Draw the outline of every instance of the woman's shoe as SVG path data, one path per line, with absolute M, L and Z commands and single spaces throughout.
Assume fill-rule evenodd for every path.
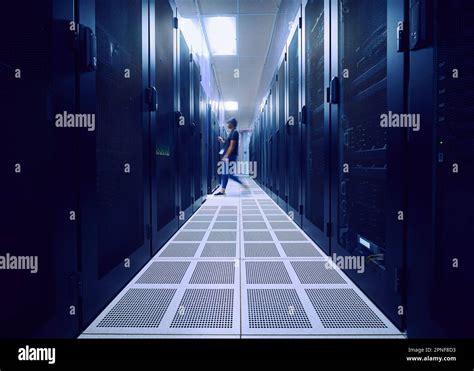
M 220 191 L 216 193 L 215 192 L 214 196 L 221 196 L 225 195 L 225 192 Z

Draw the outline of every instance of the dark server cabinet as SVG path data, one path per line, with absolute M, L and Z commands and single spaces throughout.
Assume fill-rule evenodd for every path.
M 81 55 L 82 66 L 78 66 L 77 111 L 82 114 L 95 114 L 95 131 L 83 130 L 79 132 L 79 169 L 80 201 L 77 213 L 81 231 L 80 240 L 83 323 L 87 324 L 116 292 L 138 271 L 150 256 L 151 251 L 149 230 L 150 220 L 150 111 L 152 107 L 146 99 L 149 86 L 148 1 L 134 0 L 82 0 L 77 3 L 77 15 L 81 28 L 81 38 L 85 39 L 86 50 Z
M 152 236 L 153 253 L 157 252 L 178 228 L 178 215 L 176 211 L 177 199 L 177 178 L 176 169 L 177 155 L 176 138 L 178 130 L 175 117 L 175 39 L 176 31 L 174 27 L 174 11 L 168 1 L 150 1 L 150 31 L 154 30 L 150 35 L 150 86 L 155 87 L 158 104 L 155 111 L 151 112 L 152 167 L 151 192 Z
M 179 201 L 178 211 L 180 223 L 184 223 L 192 214 L 193 200 L 193 177 L 192 132 L 191 109 L 191 53 L 181 30 L 179 33 L 178 42 L 179 66 L 179 96 L 178 129 L 178 141 L 177 145 L 178 155 L 177 167 L 178 169 Z
M 271 115 L 270 138 L 270 187 L 272 199 L 273 197 L 276 202 L 278 195 L 278 154 L 277 119 L 277 84 L 278 82 L 275 77 L 272 85 L 270 98 L 271 104 Z
M 286 161 L 288 208 L 288 213 L 298 225 L 302 225 L 302 213 L 303 209 L 301 193 L 302 193 L 302 161 L 300 107 L 301 69 L 301 30 L 298 26 L 299 22 L 299 13 L 294 22 L 294 27 L 287 46 L 287 74 L 288 78 L 287 95 L 287 104 L 288 108 L 286 126 L 287 145 L 286 150 Z
M 472 266 L 474 259 L 470 232 L 474 221 L 474 195 L 472 185 L 474 166 L 474 107 L 473 78 L 474 34 L 474 3 L 470 1 L 452 0 L 448 1 L 410 1 L 410 35 L 417 35 L 409 39 L 410 57 L 410 90 L 409 113 L 420 115 L 420 130 L 409 132 L 410 158 L 410 172 L 409 215 L 407 256 L 408 268 L 407 329 L 408 337 L 463 337 L 472 338 L 474 327 L 472 316 L 474 312 L 474 303 L 472 292 L 474 277 Z
M 267 119 L 267 113 L 268 101 L 266 100 L 262 111 L 261 120 L 261 142 L 261 157 L 260 162 L 262 169 L 262 184 L 265 189 L 267 186 L 267 173 L 268 175 L 267 166 L 267 145 L 266 141 Z
M 220 152 L 220 145 L 217 138 L 220 134 L 219 129 L 219 125 L 216 112 L 209 107 L 210 113 L 210 124 L 208 128 L 209 134 L 209 157 L 208 186 L 208 194 L 211 194 L 218 186 L 220 180 L 217 173 L 217 165 L 220 159 L 219 150 Z
M 329 182 L 330 176 L 329 107 L 326 97 L 326 89 L 329 85 L 330 67 L 330 2 L 326 0 L 309 0 L 303 6 L 303 20 L 302 24 L 303 44 L 303 85 L 302 89 L 303 101 L 303 142 L 302 146 L 304 151 L 303 162 L 303 202 L 304 207 L 303 224 L 303 229 L 325 252 L 329 254 L 330 203 Z
M 79 327 L 79 312 L 78 291 L 76 287 L 78 218 L 77 211 L 77 160 L 75 148 L 79 129 L 55 127 L 55 116 L 64 112 L 75 113 L 75 94 L 74 90 L 75 68 L 74 42 L 76 34 L 70 27 L 74 25 L 74 5 L 72 1 L 29 2 L 27 6 L 22 2 L 11 2 L 0 14 L 0 78 L 1 84 L 0 101 L 4 131 L 2 137 L 2 239 L 0 245 L 0 254 L 3 258 L 27 256 L 38 260 L 26 270 L 0 270 L 0 294 L 2 298 L 0 309 L 1 337 L 16 338 L 45 337 L 69 337 L 77 334 Z
M 201 132 L 201 144 L 202 148 L 201 155 L 201 164 L 202 162 L 201 171 L 201 187 L 202 194 L 201 198 L 203 202 L 204 201 L 208 192 L 209 183 L 208 175 L 211 170 L 208 165 L 209 163 L 210 151 L 209 140 L 210 114 L 210 107 L 208 98 L 202 85 L 200 85 L 200 110 Z
M 192 195 L 193 211 L 197 210 L 202 205 L 204 193 L 202 187 L 203 186 L 202 171 L 203 166 L 202 157 L 203 146 L 202 141 L 201 102 L 201 78 L 200 69 L 195 60 L 191 63 L 192 73 L 192 107 L 191 134 L 192 147 L 187 150 L 191 151 L 191 159 L 193 162 L 192 177 L 193 175 L 193 186 Z
M 331 210 L 332 225 L 331 252 L 340 256 L 363 259 L 363 269 L 355 269 L 347 264 L 345 271 L 385 313 L 397 326 L 402 327 L 404 308 L 401 292 L 403 257 L 404 200 L 406 193 L 404 181 L 404 140 L 406 129 L 383 126 L 382 117 L 390 112 L 397 113 L 404 112 L 404 52 L 398 52 L 397 39 L 397 29 L 399 22 L 404 22 L 404 2 L 397 0 L 344 0 L 331 3 L 332 18 L 332 61 L 329 97 L 331 104 L 332 173 L 331 178 Z
M 277 175 L 278 179 L 277 183 L 278 197 L 277 201 L 280 207 L 282 207 L 286 212 L 287 206 L 287 190 L 286 188 L 287 184 L 286 161 L 287 163 L 286 154 L 286 108 L 286 63 L 285 59 L 286 53 L 283 54 L 278 73 L 278 82 L 277 87 L 278 97 L 277 101 L 278 105 L 277 108 L 278 112 L 277 127 L 277 139 L 276 137 L 277 144 L 278 168 Z

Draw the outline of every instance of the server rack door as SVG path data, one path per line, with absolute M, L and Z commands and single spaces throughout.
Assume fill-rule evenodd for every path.
M 446 336 L 472 338 L 474 331 L 474 325 L 471 317 L 474 312 L 474 300 L 465 294 L 465 287 L 474 287 L 474 273 L 469 262 L 474 262 L 474 251 L 465 242 L 470 240 L 466 233 L 474 224 L 474 193 L 472 187 L 474 164 L 474 138 L 473 125 L 474 121 L 473 94 L 474 78 L 473 74 L 474 38 L 474 3 L 456 0 L 454 1 L 438 1 L 437 12 L 436 36 L 437 50 L 436 59 L 438 92 L 437 97 L 437 130 L 438 146 L 436 209 L 436 238 L 439 250 L 436 265 L 439 271 L 435 285 L 439 288 L 443 298 L 444 308 L 438 307 L 437 317 L 445 330 Z M 455 269 L 457 262 L 465 262 L 458 265 L 460 269 Z M 452 314 L 447 316 L 448 309 Z
M 180 200 L 179 207 L 181 224 L 188 219 L 192 213 L 193 168 L 192 146 L 191 99 L 191 56 L 189 48 L 182 32 L 180 30 L 179 35 L 179 107 L 180 117 L 178 125 L 179 130 L 177 147 L 178 147 L 178 172 Z
M 393 84 L 398 81 L 403 81 L 403 53 L 397 53 L 396 40 L 397 23 L 403 20 L 403 1 L 344 0 L 332 5 L 332 19 L 337 20 L 332 31 L 332 72 L 339 80 L 333 79 L 331 86 L 332 115 L 331 119 L 333 152 L 332 197 L 332 220 L 334 231 L 331 243 L 331 253 L 352 258 L 358 264 L 345 266 L 345 271 L 385 313 L 397 326 L 402 327 L 401 305 L 403 305 L 401 291 L 399 286 L 403 255 L 403 220 L 398 219 L 399 211 L 403 209 L 403 204 L 396 202 L 404 192 L 404 184 L 398 169 L 403 168 L 401 161 L 403 131 L 396 128 L 385 128 L 381 119 L 391 109 L 395 112 L 403 112 L 403 104 L 392 105 L 389 98 L 393 95 L 392 89 L 397 90 L 396 97 L 403 98 L 403 91 Z
M 151 64 L 150 85 L 157 88 L 158 104 L 157 111 L 151 113 L 151 133 L 153 149 L 152 157 L 153 161 L 152 166 L 153 171 L 151 191 L 152 229 L 152 235 L 153 253 L 157 252 L 178 228 L 178 217 L 176 211 L 177 200 L 176 185 L 176 163 L 177 159 L 176 142 L 177 128 L 175 120 L 174 107 L 175 84 L 174 77 L 174 11 L 167 1 L 150 1 L 150 29 L 155 31 L 150 40 L 150 60 Z
M 410 185 L 409 201 L 409 215 L 408 234 L 407 258 L 410 274 L 408 284 L 411 292 L 408 297 L 407 332 L 410 337 L 433 337 L 472 338 L 474 327 L 472 317 L 474 306 L 473 297 L 465 292 L 474 286 L 474 276 L 471 264 L 474 258 L 470 235 L 474 219 L 474 200 L 472 184 L 474 138 L 472 124 L 474 120 L 472 63 L 474 27 L 472 21 L 474 14 L 474 3 L 454 0 L 450 1 L 432 1 L 433 8 L 418 8 L 418 4 L 413 1 L 410 15 L 421 10 L 426 16 L 427 23 L 418 25 L 426 32 L 410 52 L 410 92 L 409 113 L 420 115 L 419 131 L 409 131 L 410 151 L 413 155 L 410 162 L 410 178 L 417 180 Z
M 286 212 L 287 208 L 287 191 L 286 187 L 287 183 L 286 162 L 286 120 L 287 116 L 286 111 L 286 65 L 285 56 L 283 56 L 278 73 L 278 123 L 277 121 L 278 129 L 278 162 L 279 166 L 278 177 L 278 203 Z
M 193 210 L 197 210 L 201 205 L 203 192 L 202 191 L 202 141 L 201 128 L 200 105 L 201 100 L 200 96 L 201 88 L 201 76 L 198 64 L 194 60 L 191 64 L 192 68 L 192 110 L 191 133 L 192 148 L 190 150 L 192 151 L 193 173 L 193 190 L 192 194 Z
M 278 189 L 278 149 L 277 126 L 277 84 L 278 82 L 275 78 L 271 91 L 271 152 L 271 185 L 272 195 L 276 202 L 277 199 Z
M 303 75 L 305 116 L 303 143 L 305 150 L 305 164 L 303 172 L 304 181 L 303 202 L 304 206 L 303 227 L 305 231 L 325 252 L 329 254 L 329 244 L 328 231 L 330 199 L 329 192 L 329 105 L 326 99 L 326 88 L 329 84 L 330 71 L 329 46 L 330 33 L 329 24 L 329 0 L 308 0 L 303 9 L 303 29 L 304 61 Z
M 288 117 L 286 125 L 287 129 L 287 166 L 288 211 L 296 223 L 301 225 L 301 209 L 302 211 L 301 198 L 302 170 L 301 162 L 302 160 L 301 141 L 301 127 L 299 118 L 300 106 L 300 36 L 300 29 L 296 26 L 288 44 L 287 53 L 288 77 Z M 295 25 L 299 23 L 297 18 Z
M 8 10 L 0 12 L 0 80 L 2 84 L 0 95 L 3 128 L 2 145 L 2 237 L 0 245 L 0 255 L 37 257 L 36 264 L 32 265 L 30 270 L 1 270 L 0 275 L 0 293 L 2 300 L 0 311 L 1 337 L 15 338 L 48 337 L 70 337 L 77 335 L 79 328 L 78 316 L 71 316 L 69 312 L 70 305 L 78 308 L 77 282 L 68 279 L 77 271 L 77 207 L 78 195 L 76 191 L 77 160 L 75 150 L 78 128 L 55 127 L 55 116 L 64 112 L 74 113 L 75 58 L 72 46 L 74 32 L 69 31 L 69 22 L 75 19 L 73 1 L 25 2 L 8 3 Z
M 101 1 L 81 0 L 79 4 L 79 18 L 83 31 L 88 27 L 95 33 L 97 41 L 97 71 L 81 71 L 80 80 L 79 113 L 95 113 L 95 130 L 80 132 L 80 183 L 81 189 L 80 218 L 84 324 L 88 323 L 108 300 L 137 272 L 150 256 L 150 241 L 146 226 L 150 224 L 149 193 L 150 182 L 149 113 L 150 108 L 145 99 L 145 92 L 148 87 L 148 2 L 139 0 Z
M 220 159 L 219 153 L 220 149 L 220 145 L 217 138 L 220 135 L 218 122 L 217 121 L 217 116 L 214 110 L 211 113 L 211 127 L 209 128 L 210 132 L 210 141 L 212 149 L 210 153 L 210 166 L 211 188 L 209 193 L 212 193 L 218 186 L 220 180 L 217 173 L 217 164 Z
M 202 170 L 201 175 L 201 200 L 205 201 L 204 200 L 208 190 L 208 175 L 210 170 L 208 166 L 209 150 L 209 138 L 208 134 L 209 122 L 209 114 L 210 110 L 209 101 L 202 85 L 200 87 L 200 109 L 201 131 L 201 144 L 202 148 L 201 155 Z

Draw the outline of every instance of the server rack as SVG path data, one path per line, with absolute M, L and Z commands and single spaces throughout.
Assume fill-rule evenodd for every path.
M 80 306 L 77 289 L 77 236 L 78 232 L 76 179 L 78 159 L 75 150 L 77 142 L 77 129 L 55 128 L 55 115 L 64 112 L 75 113 L 75 32 L 69 28 L 74 20 L 74 5 L 72 1 L 30 2 L 27 7 L 21 2 L 9 4 L 9 11 L 3 11 L 0 15 L 0 29 L 3 36 L 0 51 L 0 67 L 2 120 L 4 124 L 3 147 L 4 172 L 2 198 L 2 243 L 0 249 L 1 256 L 37 256 L 37 274 L 26 271 L 1 271 L 0 290 L 4 299 L 0 311 L 1 336 L 11 338 L 48 337 L 71 337 L 78 331 Z
M 202 188 L 202 149 L 202 133 L 201 110 L 201 75 L 199 66 L 194 59 L 194 55 L 192 55 L 193 62 L 191 62 L 192 74 L 192 82 L 191 86 L 192 94 L 192 115 L 190 131 L 192 146 L 188 149 L 191 151 L 192 171 L 192 181 L 193 185 L 192 190 L 192 196 L 191 200 L 193 205 L 193 211 L 197 210 L 202 204 L 204 196 Z
M 97 125 L 95 132 L 79 132 L 80 180 L 80 206 L 79 210 L 81 234 L 80 241 L 83 324 L 90 322 L 106 302 L 137 272 L 150 256 L 151 247 L 149 230 L 150 220 L 150 152 L 149 143 L 150 114 L 151 106 L 144 95 L 149 87 L 149 50 L 148 46 L 149 20 L 149 1 L 104 1 L 82 0 L 77 3 L 78 22 L 82 25 L 83 37 L 97 38 L 97 70 L 81 70 L 78 79 L 78 113 L 95 113 Z
M 410 67 L 409 84 L 410 92 L 409 113 L 421 115 L 420 131 L 409 133 L 410 169 L 410 191 L 408 200 L 410 220 L 419 221 L 408 225 L 407 263 L 408 267 L 407 328 L 409 337 L 472 337 L 474 329 L 472 318 L 474 307 L 472 296 L 466 292 L 474 285 L 474 275 L 470 265 L 474 258 L 473 251 L 469 244 L 470 238 L 469 232 L 472 228 L 474 199 L 472 190 L 473 152 L 474 135 L 472 129 L 474 118 L 473 105 L 473 44 L 474 28 L 472 21 L 474 14 L 473 2 L 455 0 L 440 1 L 409 1 L 410 35 L 417 35 L 409 40 Z
M 208 128 L 209 132 L 209 144 L 210 148 L 209 155 L 209 160 L 208 185 L 208 194 L 210 194 L 218 187 L 219 183 L 219 178 L 217 172 L 217 164 L 220 159 L 219 153 L 220 149 L 219 141 L 218 143 L 217 138 L 220 134 L 219 125 L 216 112 L 209 107 L 210 113 L 210 124 Z
M 302 94 L 303 147 L 304 151 L 303 162 L 303 189 L 302 202 L 304 206 L 303 223 L 303 229 L 326 253 L 330 253 L 329 244 L 329 239 L 331 231 L 330 214 L 330 165 L 330 130 L 329 103 L 326 98 L 326 89 L 330 84 L 330 0 L 310 0 L 303 3 L 302 12 L 302 33 L 303 37 L 302 58 L 303 69 Z
M 276 202 L 278 195 L 278 151 L 277 122 L 277 76 L 276 74 L 272 85 L 270 97 L 271 105 L 271 119 L 269 144 L 270 150 L 270 184 L 271 196 Z
M 200 108 L 201 136 L 201 144 L 202 148 L 201 155 L 201 185 L 202 199 L 204 202 L 205 197 L 208 193 L 209 184 L 208 183 L 208 175 L 211 170 L 208 165 L 210 156 L 210 145 L 209 141 L 211 138 L 209 137 L 210 117 L 210 107 L 209 100 L 204 89 L 202 85 L 200 85 Z
M 176 231 L 179 225 L 178 216 L 176 209 L 178 202 L 176 165 L 177 157 L 177 144 L 176 139 L 178 131 L 175 115 L 176 77 L 175 71 L 176 67 L 175 55 L 176 45 L 175 10 L 172 4 L 167 1 L 150 1 L 150 30 L 156 30 L 150 33 L 150 61 L 152 65 L 150 71 L 150 86 L 156 86 L 159 103 L 156 111 L 151 112 L 152 169 L 151 192 L 152 234 L 152 249 L 155 254 Z
M 302 187 L 302 158 L 301 117 L 300 113 L 301 101 L 300 86 L 301 88 L 301 29 L 300 24 L 301 10 L 299 10 L 294 20 L 292 28 L 287 44 L 287 92 L 286 96 L 287 100 L 287 119 L 286 123 L 287 149 L 286 163 L 288 202 L 288 213 L 298 225 L 302 226 L 302 218 L 303 208 L 301 195 Z
M 286 109 L 286 50 L 281 58 L 277 75 L 278 85 L 277 83 L 278 101 L 277 99 L 278 107 L 277 135 L 278 161 L 278 197 L 277 201 L 280 207 L 282 207 L 286 212 L 288 199 L 287 194 L 287 180 L 286 182 L 287 175 L 286 171 L 287 167 L 286 154 L 286 142 L 287 138 L 286 131 L 286 116 L 287 118 Z
M 191 80 L 192 82 L 191 67 L 192 59 L 191 52 L 181 30 L 180 29 L 178 38 L 179 72 L 179 107 L 177 116 L 178 118 L 178 161 L 177 165 L 178 169 L 179 196 L 179 202 L 177 210 L 179 215 L 180 224 L 182 224 L 192 215 L 193 203 L 192 199 L 193 181 L 193 164 L 192 149 L 191 94 Z
M 404 1 L 343 0 L 331 3 L 331 58 L 331 81 L 329 95 L 331 106 L 331 166 L 334 171 L 331 175 L 331 222 L 334 227 L 331 239 L 331 253 L 341 256 L 363 257 L 365 264 L 363 272 L 347 267 L 346 272 L 368 295 L 398 327 L 403 328 L 404 308 L 401 286 L 403 275 L 403 232 L 406 220 L 402 217 L 406 192 L 404 177 L 404 138 L 407 132 L 402 128 L 386 128 L 381 125 L 381 115 L 391 112 L 404 112 L 404 53 L 399 51 L 397 43 L 397 31 L 400 22 L 405 23 L 404 10 Z

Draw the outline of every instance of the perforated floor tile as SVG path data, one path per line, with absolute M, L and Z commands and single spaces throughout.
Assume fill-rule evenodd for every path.
M 235 210 L 221 210 L 219 213 L 219 215 L 237 215 L 237 211 Z
M 195 230 L 206 230 L 209 228 L 210 224 L 209 222 L 203 222 L 193 221 L 189 221 L 184 228 L 186 230 L 192 229 Z
M 306 237 L 300 232 L 298 231 L 276 231 L 274 232 L 279 241 L 307 241 Z
M 158 261 L 152 263 L 144 273 L 140 276 L 136 282 L 138 284 L 180 284 L 191 262 L 179 261 L 174 262 L 164 261 Z
M 236 243 L 206 243 L 202 252 L 201 255 L 202 258 L 216 257 L 236 257 Z
M 264 222 L 243 222 L 243 226 L 244 230 L 259 230 L 261 229 L 266 230 L 268 229 L 266 223 Z
M 187 289 L 175 315 L 170 327 L 175 328 L 232 328 L 233 320 L 233 289 Z
M 264 261 L 260 262 L 250 261 L 245 262 L 246 274 L 246 284 L 291 284 L 292 282 L 290 277 L 283 262 L 279 261 Z
M 311 324 L 296 292 L 294 289 L 247 289 L 248 311 L 248 322 L 251 329 L 260 328 L 277 328 L 281 329 L 290 328 L 312 328 Z
M 324 261 L 292 261 L 291 264 L 301 283 L 304 284 L 345 284 L 346 282 L 343 278 L 333 266 Z
M 218 209 L 209 209 L 205 210 L 204 209 L 197 211 L 195 215 L 199 216 L 200 215 L 214 215 L 217 210 Z
M 205 231 L 199 231 L 194 232 L 186 231 L 181 231 L 175 236 L 173 240 L 176 241 L 195 241 L 197 242 L 202 240 L 205 234 Z
M 207 221 L 209 222 L 213 220 L 214 216 L 212 215 L 196 215 L 192 217 L 192 221 Z
M 236 241 L 236 232 L 232 231 L 213 231 L 209 233 L 208 241 Z
M 261 215 L 261 214 L 260 210 L 243 210 L 242 213 L 244 215 Z
M 323 257 L 314 246 L 310 243 L 280 243 L 287 257 Z
M 244 248 L 245 253 L 245 257 L 250 257 L 254 258 L 261 257 L 280 257 L 277 247 L 274 243 L 245 243 Z
M 226 229 L 235 230 L 237 227 L 237 223 L 235 222 L 220 222 L 220 221 L 214 223 L 213 229 Z
M 270 221 L 271 228 L 275 230 L 296 230 L 297 228 L 294 224 L 288 221 L 282 221 L 284 222 L 276 221 L 272 221 L 271 223 Z
M 336 289 L 322 288 L 320 289 L 309 289 L 305 290 L 313 305 L 322 323 L 325 328 L 387 328 L 385 324 L 368 306 L 353 289 Z
M 98 324 L 97 327 L 158 327 L 176 291 L 175 289 L 155 289 L 135 288 L 127 291 L 127 292 Z
M 286 222 L 284 221 L 289 221 L 288 217 L 284 215 L 266 215 L 266 217 L 268 220 L 269 221 L 281 221 Z
M 236 264 L 232 261 L 228 262 L 198 262 L 192 275 L 190 282 L 190 284 L 233 284 L 234 282 Z
M 244 237 L 245 241 L 271 241 L 273 240 L 269 232 L 263 231 L 244 231 Z
M 264 221 L 263 216 L 259 215 L 244 215 L 242 218 L 244 222 L 247 221 Z
M 187 223 L 130 282 L 80 336 L 90 338 L 139 337 L 258 337 L 352 337 L 401 336 L 400 333 L 340 269 L 325 270 L 324 265 L 327 258 L 291 220 L 281 208 L 252 180 L 247 179 L 252 190 L 241 192 L 236 183 L 230 181 L 226 197 L 209 196 L 206 202 Z
M 160 253 L 159 257 L 168 257 L 166 258 L 175 257 L 186 257 L 184 258 L 193 257 L 196 253 L 196 252 L 199 247 L 199 243 L 171 243 Z
M 218 215 L 216 221 L 217 222 L 236 222 L 237 220 L 237 216 L 223 215 Z

